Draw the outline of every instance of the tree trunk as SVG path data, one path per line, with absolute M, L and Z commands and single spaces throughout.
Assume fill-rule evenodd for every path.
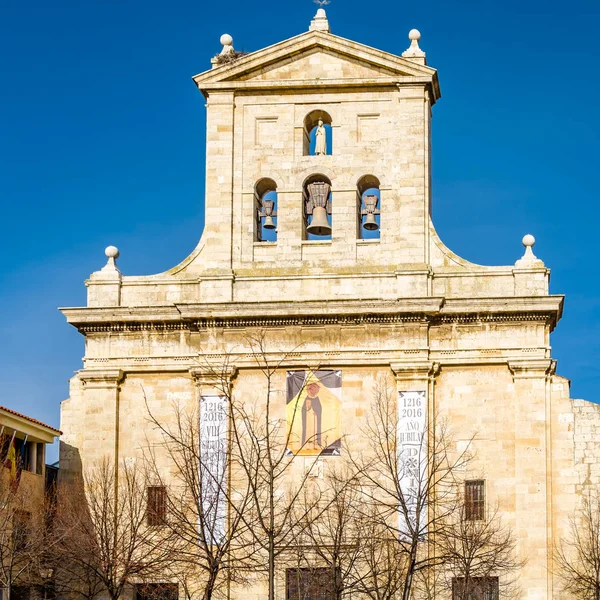
M 269 541 L 268 551 L 269 555 L 268 559 L 269 561 L 268 569 L 269 583 L 269 592 L 268 596 L 269 600 L 275 600 L 275 555 L 274 540 L 271 534 Z
M 404 583 L 404 587 L 402 595 L 402 600 L 410 600 L 412 584 L 413 577 L 414 571 L 415 559 L 412 555 L 407 569 Z
M 206 584 L 203 596 L 203 600 L 211 600 L 213 595 L 214 590 L 218 574 L 219 571 L 211 570 L 208 580 Z

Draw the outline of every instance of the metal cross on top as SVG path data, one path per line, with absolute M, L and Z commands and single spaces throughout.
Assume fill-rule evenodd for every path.
M 313 2 L 322 8 L 322 7 L 327 5 L 330 4 L 331 0 L 313 0 Z

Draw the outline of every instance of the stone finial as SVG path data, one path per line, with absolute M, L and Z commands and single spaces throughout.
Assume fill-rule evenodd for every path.
M 408 49 L 402 53 L 402 57 L 407 58 L 425 58 L 426 54 L 419 46 L 419 41 L 421 37 L 420 32 L 416 29 L 411 29 L 408 35 L 409 39 L 411 43 Z
M 330 32 L 330 29 L 325 9 L 321 5 L 310 24 L 309 31 L 319 31 Z
M 116 259 L 119 257 L 120 253 L 117 247 L 110 244 L 105 250 L 105 254 L 108 259 L 107 263 L 101 270 L 101 272 L 119 272 L 119 271 L 116 265 Z
M 231 35 L 224 33 L 220 38 L 220 42 L 223 47 L 220 53 L 221 56 L 225 56 L 233 53 L 234 51 L 233 43 L 233 39 Z
M 543 262 L 535 256 L 532 250 L 536 240 L 532 234 L 526 234 L 522 239 L 522 243 L 525 248 L 524 255 L 520 259 L 516 261 L 515 266 L 519 267 L 538 266 L 543 266 Z

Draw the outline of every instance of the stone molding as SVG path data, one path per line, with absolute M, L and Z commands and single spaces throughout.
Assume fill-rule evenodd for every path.
M 439 362 L 426 361 L 408 361 L 404 362 L 393 362 L 389 364 L 396 377 L 396 381 L 432 380 L 438 375 L 441 369 L 441 366 Z
M 555 374 L 556 368 L 556 360 L 550 359 L 537 359 L 535 360 L 526 360 L 508 361 L 508 367 L 513 376 L 513 380 L 520 379 L 537 379 L 549 377 Z
M 124 379 L 125 373 L 120 369 L 84 369 L 77 372 L 78 377 L 86 388 L 95 389 L 117 389 Z
M 190 304 L 179 304 L 167 306 L 124 308 L 68 308 L 62 309 L 69 323 L 77 327 L 81 333 L 156 331 L 193 331 L 214 328 L 350 325 L 373 324 L 421 323 L 433 326 L 448 323 L 518 322 L 527 321 L 543 322 L 553 328 L 562 315 L 563 296 L 545 296 L 541 297 L 525 297 L 476 299 L 467 301 L 446 299 L 442 297 L 406 298 L 383 300 L 366 299 L 329 302 L 325 305 L 320 301 L 288 302 L 269 302 L 269 315 L 265 316 L 264 306 L 260 303 Z
M 216 383 L 219 384 L 230 386 L 238 371 L 237 367 L 232 365 L 218 365 L 214 367 L 207 365 L 203 366 L 196 366 L 189 369 L 189 372 L 194 382 L 197 387 L 209 386 L 214 387 Z

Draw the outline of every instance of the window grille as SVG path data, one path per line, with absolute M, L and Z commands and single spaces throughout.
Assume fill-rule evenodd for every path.
M 466 580 L 463 578 L 453 578 L 452 583 L 452 600 L 499 600 L 499 581 L 498 577 L 473 577 Z
M 146 514 L 147 518 L 147 524 L 150 526 L 159 526 L 165 523 L 166 519 L 166 512 L 167 494 L 165 486 L 151 486 L 147 488 L 147 510 Z
M 171 583 L 143 583 L 135 585 L 135 600 L 178 600 L 178 585 Z
M 286 576 L 286 580 L 287 600 L 336 600 L 336 593 L 334 577 L 340 577 L 340 571 L 324 567 L 322 568 L 305 568 L 287 569 Z
M 465 482 L 465 519 L 469 521 L 477 521 L 484 520 L 485 514 L 485 480 L 472 480 Z

